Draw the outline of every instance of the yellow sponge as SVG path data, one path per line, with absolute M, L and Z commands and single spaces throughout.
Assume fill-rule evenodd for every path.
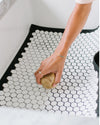
M 54 73 L 50 73 L 46 75 L 41 78 L 41 81 L 40 81 L 44 88 L 49 89 L 53 88 L 53 84 L 55 81 L 55 74 Z

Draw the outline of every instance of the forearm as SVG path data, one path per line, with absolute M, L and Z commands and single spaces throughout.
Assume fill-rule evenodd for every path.
M 68 52 L 68 50 L 72 43 L 80 32 L 81 32 L 82 29 L 85 24 L 91 9 L 91 3 L 89 4 L 76 4 L 74 9 L 69 19 L 66 27 L 61 40 L 54 53 L 55 55 L 60 54 L 66 57 Z

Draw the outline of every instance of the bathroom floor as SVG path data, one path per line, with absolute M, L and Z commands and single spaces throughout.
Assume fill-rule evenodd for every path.
M 98 86 L 98 82 L 97 73 L 94 69 L 93 63 L 93 57 L 95 54 L 99 49 L 98 45 L 99 43 L 99 38 L 98 40 L 99 34 L 98 29 L 92 32 L 84 33 L 79 34 L 79 35 L 69 49 L 64 68 L 62 75 L 61 81 L 56 87 L 56 88 L 49 90 L 44 89 L 42 86 L 37 84 L 35 78 L 34 73 L 38 68 L 39 67 L 42 60 L 43 60 L 52 54 L 57 46 L 62 36 L 63 30 L 61 29 L 48 28 L 31 25 L 30 31 L 23 45 L 16 56 L 1 80 L 2 85 L 0 88 L 1 89 L 0 94 L 0 104 L 1 106 L 12 107 L 16 107 L 37 110 L 43 110 L 53 112 L 58 112 L 65 113 L 69 115 L 95 117 L 98 115 L 96 113 L 97 105 L 96 101 L 98 96 L 97 94 Z

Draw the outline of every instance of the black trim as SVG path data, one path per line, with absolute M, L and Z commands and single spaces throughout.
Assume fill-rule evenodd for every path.
M 93 62 L 95 70 L 99 73 L 99 50 L 94 56 Z
M 98 72 L 98 89 L 97 94 L 99 95 L 99 54 L 99 50 L 94 56 L 93 60 L 94 70 Z M 97 103 L 97 109 L 96 112 L 98 117 L 99 115 L 99 96 L 98 97 L 96 101 Z

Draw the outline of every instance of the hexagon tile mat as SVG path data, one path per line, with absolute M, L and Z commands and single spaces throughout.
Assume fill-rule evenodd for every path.
M 71 46 L 68 52 L 68 54 L 66 58 L 64 69 L 62 75 L 61 82 L 57 85 L 55 89 L 47 90 L 42 87 L 42 86 L 37 84 L 35 78 L 34 73 L 38 68 L 39 67 L 42 60 L 43 60 L 52 54 L 57 46 L 62 36 L 62 34 L 64 30 L 63 29 L 59 29 L 42 27 L 34 25 L 31 25 L 30 31 L 26 39 L 21 48 L 14 59 L 4 75 L 1 80 L 0 89 L 0 105 L 2 106 L 15 107 L 24 108 L 43 111 L 58 112 L 65 113 L 69 115 L 81 116 L 96 117 L 97 115 L 96 111 L 97 105 L 96 101 L 98 96 L 97 92 L 98 88 L 98 80 L 97 73 L 94 69 L 93 64 L 93 58 L 94 54 L 98 51 L 98 46 L 99 42 L 98 38 L 99 36 L 98 29 L 92 32 L 89 32 L 85 31 L 81 32 Z

